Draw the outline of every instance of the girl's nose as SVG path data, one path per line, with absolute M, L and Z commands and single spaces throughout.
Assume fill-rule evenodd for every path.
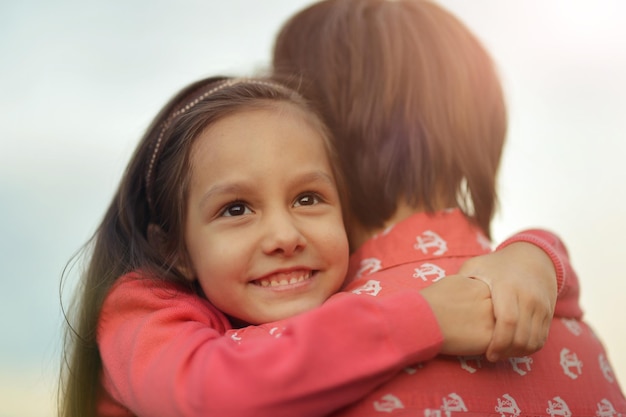
M 264 253 L 274 255 L 291 256 L 301 251 L 306 245 L 306 240 L 294 218 L 289 213 L 280 211 L 267 216 L 264 223 L 264 234 L 262 242 L 262 249 Z

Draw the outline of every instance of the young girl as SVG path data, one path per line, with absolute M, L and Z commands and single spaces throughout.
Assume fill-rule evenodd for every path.
M 292 17 L 280 31 L 274 49 L 274 68 L 302 87 L 303 94 L 319 109 L 332 132 L 350 193 L 349 243 L 358 250 L 351 255 L 348 290 L 377 297 L 431 285 L 446 274 L 457 271 L 465 259 L 486 252 L 482 245 L 490 234 L 490 223 L 496 204 L 496 176 L 506 132 L 506 111 L 501 86 L 491 59 L 475 36 L 456 18 L 433 2 L 422 0 L 327 0 L 315 4 Z M 565 273 L 548 339 L 542 350 L 532 355 L 520 354 L 507 360 L 489 364 L 482 356 L 452 358 L 440 356 L 417 367 L 410 368 L 337 415 L 370 416 L 394 412 L 400 415 L 449 416 L 457 412 L 474 416 L 494 415 L 509 416 L 602 416 L 626 414 L 626 402 L 602 346 L 588 325 L 582 321 L 577 280 L 567 261 L 567 253 L 557 238 L 549 233 L 535 230 L 514 237 L 512 241 L 526 238 L 560 251 Z M 491 285 L 497 325 L 508 322 L 498 314 L 502 300 L 500 286 L 512 282 L 505 279 L 494 282 L 493 271 L 482 271 L 471 261 L 462 265 L 459 273 L 486 279 Z
M 432 358 L 437 352 L 461 354 L 484 353 L 493 329 L 492 307 L 487 286 L 476 280 L 451 276 L 421 293 L 411 289 L 382 299 L 351 293 L 339 293 L 325 301 L 342 286 L 348 265 L 348 242 L 344 231 L 340 198 L 342 188 L 327 130 L 297 93 L 267 80 L 210 78 L 187 86 L 160 112 L 135 151 L 112 202 L 93 239 L 89 265 L 81 282 L 75 320 L 67 336 L 66 370 L 61 391 L 61 416 L 303 416 L 324 415 L 360 398 L 408 364 Z M 251 325 L 294 317 L 287 323 L 261 327 Z
M 213 415 L 322 416 L 355 401 L 408 365 L 427 360 L 437 353 L 477 354 L 485 351 L 494 327 L 488 288 L 478 281 L 452 275 L 421 291 L 409 288 L 372 297 L 365 287 L 332 296 L 322 307 L 312 311 L 341 287 L 347 267 L 348 247 L 341 214 L 341 176 L 335 171 L 337 164 L 324 126 L 295 92 L 264 80 L 207 79 L 187 87 L 162 110 L 138 146 L 111 205 L 94 238 L 90 263 L 82 282 L 76 328 L 78 339 L 70 346 L 61 416 L 196 416 Z

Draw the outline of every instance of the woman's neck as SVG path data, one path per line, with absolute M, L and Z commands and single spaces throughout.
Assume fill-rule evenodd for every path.
M 351 223 L 349 230 L 349 236 L 351 251 L 353 251 L 357 249 L 368 240 L 391 226 L 404 220 L 414 214 L 425 211 L 419 208 L 415 208 L 410 206 L 404 202 L 398 203 L 398 205 L 396 210 L 390 218 L 385 221 L 383 226 L 379 228 L 374 228 L 366 227 L 356 221 Z
M 402 199 L 397 205 L 396 210 L 390 218 L 385 221 L 382 227 L 376 228 L 366 227 L 355 221 L 350 224 L 349 231 L 349 237 L 351 252 L 354 252 L 368 240 L 374 236 L 382 232 L 392 226 L 406 219 L 415 214 L 425 212 L 425 208 L 422 206 L 411 206 Z M 443 210 L 451 207 L 455 205 L 448 204 L 439 199 L 437 204 L 434 211 Z

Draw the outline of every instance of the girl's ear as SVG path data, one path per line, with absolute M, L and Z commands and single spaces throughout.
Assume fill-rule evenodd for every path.
M 185 256 L 178 254 L 172 253 L 172 249 L 168 247 L 165 233 L 158 225 L 150 223 L 147 230 L 147 239 L 149 244 L 155 248 L 163 259 L 168 260 L 173 260 L 172 265 L 175 269 L 181 273 L 184 277 L 190 281 L 194 281 L 196 279 L 193 269 L 189 264 Z

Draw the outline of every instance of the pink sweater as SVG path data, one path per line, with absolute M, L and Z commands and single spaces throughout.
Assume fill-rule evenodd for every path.
M 442 341 L 442 336 L 428 304 L 416 291 L 407 291 L 382 300 L 346 293 L 336 294 L 321 308 L 293 318 L 280 329 L 252 327 L 244 331 L 233 331 L 224 315 L 203 299 L 178 287 L 145 279 L 137 272 L 121 278 L 111 291 L 103 307 L 99 326 L 98 339 L 103 365 L 103 392 L 99 409 L 100 416 L 191 417 L 221 416 L 290 417 L 321 416 L 356 400 L 409 364 L 430 359 L 436 355 Z M 415 327 L 415 317 L 423 318 L 423 326 Z
M 626 401 L 613 372 L 604 349 L 590 327 L 582 321 L 582 312 L 579 306 L 579 282 L 569 263 L 566 249 L 557 237 L 546 231 L 530 230 L 512 237 L 501 246 L 520 240 L 533 242 L 546 250 L 555 263 L 561 283 L 555 313 L 547 342 L 541 350 L 532 355 L 491 363 L 483 356 L 461 357 L 438 356 L 427 362 L 411 366 L 349 408 L 333 415 L 345 417 L 363 417 L 387 415 L 402 416 L 457 416 L 462 417 L 495 416 L 507 417 L 564 416 L 609 416 L 626 415 Z M 479 230 L 470 225 L 458 209 L 431 216 L 415 215 L 367 242 L 352 256 L 349 274 L 354 280 L 346 289 L 379 298 L 412 289 L 422 289 L 442 277 L 455 272 L 466 259 L 488 251 L 485 238 Z

